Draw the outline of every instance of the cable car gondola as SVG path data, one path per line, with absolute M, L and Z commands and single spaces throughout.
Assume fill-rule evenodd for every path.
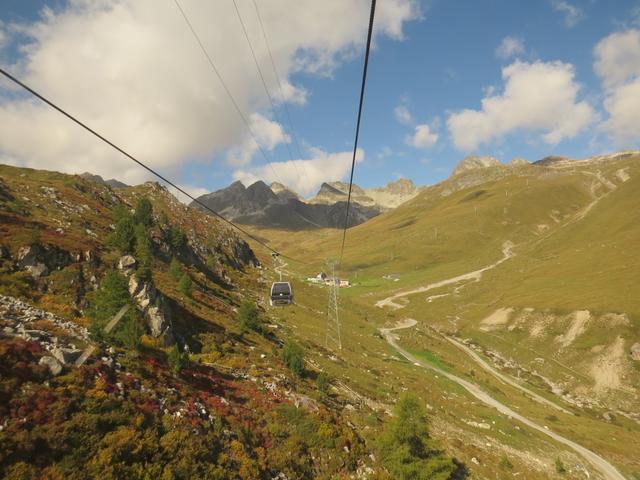
M 293 294 L 291 284 L 288 282 L 274 282 L 272 285 L 270 295 L 270 305 L 273 306 L 286 305 L 290 305 L 293 301 Z

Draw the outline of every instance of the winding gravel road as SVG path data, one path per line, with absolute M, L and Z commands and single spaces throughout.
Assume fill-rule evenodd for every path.
M 397 344 L 398 336 L 392 332 L 396 330 L 410 328 L 416 325 L 417 321 L 413 319 L 408 319 L 399 323 L 396 327 L 379 329 L 381 333 L 388 343 L 401 355 L 413 364 L 433 371 L 460 385 L 472 395 L 485 404 L 496 409 L 501 413 L 519 421 L 525 425 L 544 434 L 574 450 L 593 465 L 608 480 L 625 480 L 625 478 L 615 467 L 602 457 L 588 449 L 544 427 L 525 417 L 492 397 L 473 383 L 430 364 L 423 362 Z

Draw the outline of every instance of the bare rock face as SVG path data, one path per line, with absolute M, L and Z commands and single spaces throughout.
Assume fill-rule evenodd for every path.
M 124 255 L 119 259 L 118 264 L 118 269 L 126 273 L 126 272 L 131 270 L 136 267 L 137 262 L 136 260 L 133 256 L 129 255 Z
M 49 273 L 49 271 L 45 264 L 41 261 L 42 255 L 42 251 L 41 247 L 35 246 L 27 246 L 19 248 L 17 259 L 19 268 L 26 270 L 35 278 L 39 278 Z
M 72 263 L 73 259 L 70 253 L 55 246 L 30 245 L 21 247 L 18 252 L 17 257 L 17 262 L 18 268 L 28 271 L 35 279 L 46 275 L 53 270 L 60 269 Z
M 39 359 L 39 364 L 47 366 L 51 375 L 55 376 L 59 375 L 62 371 L 63 367 L 61 363 L 57 359 L 52 356 L 44 356 Z
M 161 294 L 157 290 L 151 281 L 141 281 L 134 272 L 133 274 L 129 268 L 124 271 L 129 273 L 129 282 L 128 287 L 129 293 L 145 316 L 146 322 L 152 337 L 157 338 L 164 335 L 166 341 L 173 338 L 170 319 Z M 126 263 L 131 263 L 128 259 Z
M 631 356 L 633 360 L 640 361 L 640 343 L 638 342 L 637 342 L 632 345 L 631 350 Z
M 453 173 L 454 176 L 461 174 L 470 170 L 474 170 L 481 169 L 498 166 L 502 165 L 500 161 L 493 157 L 489 156 L 468 156 L 463 159 L 456 167 Z
M 82 351 L 77 349 L 70 348 L 56 347 L 51 352 L 53 356 L 56 360 L 62 364 L 68 364 L 72 363 L 81 355 Z

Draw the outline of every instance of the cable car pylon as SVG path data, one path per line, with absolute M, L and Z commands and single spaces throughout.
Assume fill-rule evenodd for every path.
M 340 281 L 335 274 L 335 262 L 331 262 L 329 265 L 331 269 L 331 273 L 329 289 L 329 297 L 327 315 L 327 324 L 325 346 L 327 349 L 331 349 L 336 346 L 338 350 L 342 350 L 341 334 L 338 303 L 338 290 L 340 285 Z

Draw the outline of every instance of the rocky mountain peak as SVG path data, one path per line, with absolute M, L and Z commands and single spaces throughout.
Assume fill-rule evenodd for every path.
M 284 185 L 278 182 L 273 182 L 270 186 L 271 190 L 279 197 L 283 199 L 293 199 L 302 200 L 302 197 L 295 192 Z
M 483 169 L 502 165 L 500 161 L 494 157 L 490 156 L 467 156 L 461 161 L 457 165 L 453 172 L 453 176 L 461 174 L 470 170 Z
M 89 172 L 85 172 L 79 175 L 83 179 L 90 181 L 101 184 L 108 185 L 115 188 L 124 188 L 128 186 L 128 185 L 115 179 L 104 180 L 100 175 L 93 174 Z
M 526 159 L 519 157 L 514 157 L 509 163 L 510 166 L 524 166 L 529 165 L 529 163 Z

